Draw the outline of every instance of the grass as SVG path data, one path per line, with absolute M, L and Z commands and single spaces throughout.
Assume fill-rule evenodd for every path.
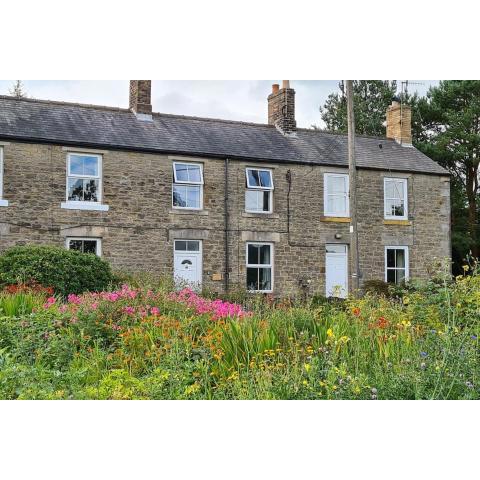
M 191 292 L 172 293 L 171 284 L 140 280 L 115 291 L 96 294 L 72 295 L 64 301 L 35 291 L 0 295 L 0 398 L 9 399 L 413 399 L 480 399 L 480 359 L 479 352 L 480 306 L 480 275 L 474 274 L 446 282 L 433 282 L 409 287 L 392 300 L 370 294 L 361 299 L 333 302 L 315 300 L 307 302 L 249 300 L 247 311 L 238 305 L 215 299 L 212 293 L 202 298 Z

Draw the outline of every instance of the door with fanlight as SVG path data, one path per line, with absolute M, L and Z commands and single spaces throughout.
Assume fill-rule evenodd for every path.
M 341 244 L 326 244 L 326 297 L 333 297 L 346 298 L 348 294 L 348 254 L 347 245 Z
M 176 240 L 174 243 L 174 275 L 175 283 L 178 288 L 182 288 L 187 287 L 195 289 L 200 289 L 202 284 L 202 248 L 201 241 L 197 240 Z

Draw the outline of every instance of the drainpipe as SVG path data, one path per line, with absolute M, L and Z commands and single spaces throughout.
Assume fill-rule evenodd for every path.
M 229 229 L 229 211 L 228 207 L 229 197 L 229 187 L 228 183 L 229 169 L 229 159 L 225 157 L 225 163 L 224 170 L 225 174 L 224 185 L 224 207 L 225 211 L 224 240 L 225 262 L 225 269 L 224 284 L 225 292 L 227 293 L 229 289 L 229 237 L 228 233 Z

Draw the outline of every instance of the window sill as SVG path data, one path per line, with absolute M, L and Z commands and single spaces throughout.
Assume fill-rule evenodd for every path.
M 100 211 L 108 211 L 110 206 L 102 204 L 90 202 L 61 202 L 61 209 L 81 210 Z
M 326 222 L 345 223 L 350 223 L 351 221 L 350 217 L 342 217 L 326 216 L 322 216 L 321 219 L 322 222 Z
M 384 219 L 383 223 L 386 225 L 398 225 L 411 226 L 412 224 L 412 222 L 408 220 L 400 220 L 388 219 Z
M 193 215 L 208 216 L 209 212 L 205 210 L 187 209 L 171 209 L 168 214 L 189 215 Z
M 276 219 L 280 218 L 279 214 L 275 214 L 266 212 L 265 213 L 253 212 L 242 212 L 241 216 L 245 218 L 259 218 Z
M 7 207 L 9 205 L 9 201 L 8 200 L 0 199 L 0 206 Z

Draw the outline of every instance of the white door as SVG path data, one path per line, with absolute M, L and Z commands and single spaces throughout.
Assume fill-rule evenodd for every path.
M 176 285 L 181 288 L 186 287 L 197 289 L 201 289 L 202 279 L 202 258 L 201 241 L 195 240 L 178 240 L 174 242 L 174 277 Z
M 326 297 L 335 297 L 346 298 L 348 294 L 348 266 L 347 245 L 337 244 L 326 244 Z

